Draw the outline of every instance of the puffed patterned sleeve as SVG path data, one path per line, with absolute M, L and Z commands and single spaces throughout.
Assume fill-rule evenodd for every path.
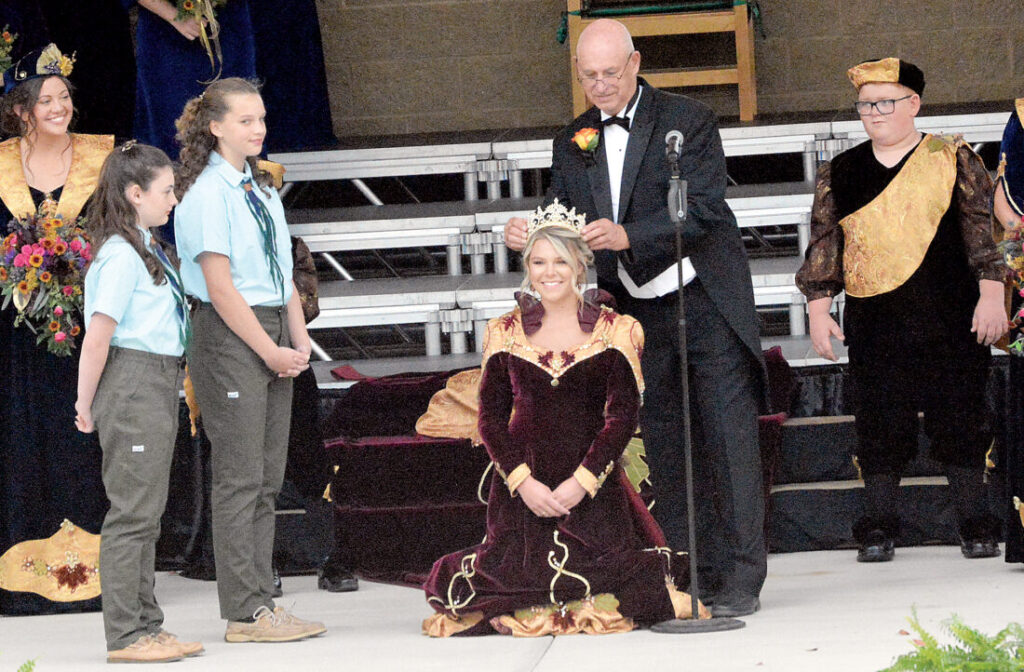
M 574 477 L 593 498 L 598 492 L 636 430 L 642 399 L 643 379 L 639 372 L 639 363 L 644 341 L 641 325 L 635 319 L 625 316 L 617 316 L 613 333 L 610 338 L 612 345 L 606 353 L 612 360 L 606 383 L 606 400 L 604 418 L 604 425 L 592 443 L 581 464 L 574 473 Z
M 518 487 L 532 473 L 526 463 L 524 450 L 510 439 L 509 425 L 514 403 L 514 396 L 509 370 L 509 353 L 499 350 L 501 337 L 502 320 L 508 319 L 504 316 L 489 321 L 484 348 L 481 380 L 479 390 L 478 426 L 480 435 L 497 471 L 505 481 L 513 495 Z
M 842 292 L 844 287 L 843 266 L 844 239 L 831 186 L 831 163 L 824 163 L 819 167 L 816 179 L 815 195 L 812 208 L 810 241 L 805 256 L 805 261 L 796 275 L 796 285 L 809 301 L 826 297 L 833 297 Z
M 956 200 L 959 209 L 961 230 L 969 262 L 976 278 L 1003 282 L 1006 276 L 1005 262 L 993 239 L 992 218 L 993 182 L 981 159 L 967 144 L 958 147 L 957 154 Z

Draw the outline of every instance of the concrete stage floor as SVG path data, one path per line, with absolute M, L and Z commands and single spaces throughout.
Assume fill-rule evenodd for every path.
M 172 664 L 172 670 L 309 671 L 567 672 L 571 670 L 672 670 L 723 672 L 872 671 L 882 669 L 911 648 L 909 637 L 899 634 L 915 604 L 924 627 L 939 634 L 941 621 L 956 613 L 968 624 L 992 635 L 1011 621 L 1024 621 L 1024 565 L 1003 563 L 1003 558 L 967 561 L 954 546 L 898 548 L 895 562 L 878 565 L 856 564 L 853 550 L 772 555 L 760 612 L 745 619 L 747 627 L 737 631 L 690 635 L 658 635 L 645 630 L 619 635 L 525 639 L 497 636 L 432 641 L 420 634 L 420 620 L 431 613 L 418 590 L 364 582 L 357 593 L 333 594 L 317 590 L 315 576 L 284 577 L 285 596 L 277 603 L 289 606 L 302 618 L 323 620 L 330 629 L 326 635 L 304 642 L 280 644 L 228 644 L 223 641 L 224 622 L 218 619 L 215 585 L 161 573 L 157 579 L 157 594 L 167 616 L 166 628 L 184 638 L 203 640 L 207 654 Z M 13 671 L 27 659 L 37 659 L 37 672 L 106 670 L 101 615 L 95 613 L 65 616 L 0 618 L 0 671 Z

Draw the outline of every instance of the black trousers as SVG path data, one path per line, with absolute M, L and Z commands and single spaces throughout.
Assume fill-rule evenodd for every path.
M 857 458 L 863 474 L 894 474 L 899 476 L 917 453 L 919 425 L 918 412 L 924 412 L 924 431 L 931 441 L 930 455 L 945 465 L 983 470 L 991 436 L 986 420 L 985 391 L 990 358 L 987 348 L 967 352 L 960 358 L 946 357 L 914 361 L 896 357 L 865 356 L 851 349 L 849 370 L 854 393 L 855 425 L 858 437 Z
M 757 420 L 760 383 L 756 361 L 702 287 L 698 278 L 684 288 L 687 325 L 688 374 L 691 412 L 699 575 L 704 583 L 702 594 L 729 591 L 758 595 L 767 573 L 764 533 L 764 504 Z M 688 549 L 679 347 L 677 294 L 647 300 L 618 296 L 621 311 L 638 319 L 644 329 L 646 341 L 641 363 L 646 385 L 641 424 L 656 500 L 652 512 L 665 532 L 669 545 L 677 550 Z

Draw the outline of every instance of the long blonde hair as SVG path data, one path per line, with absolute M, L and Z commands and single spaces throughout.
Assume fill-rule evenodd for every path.
M 540 229 L 529 237 L 522 252 L 524 271 L 524 277 L 520 287 L 522 292 L 529 292 L 531 288 L 529 273 L 529 259 L 536 241 L 543 239 L 549 242 L 559 256 L 578 270 L 576 280 L 573 286 L 573 290 L 576 295 L 578 303 L 582 305 L 583 301 L 582 287 L 586 281 L 586 269 L 594 263 L 593 253 L 579 234 L 566 228 L 553 226 Z

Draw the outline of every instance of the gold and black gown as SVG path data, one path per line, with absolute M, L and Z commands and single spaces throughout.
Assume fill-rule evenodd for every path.
M 98 585 L 98 537 L 88 538 L 81 530 L 98 535 L 108 506 L 101 477 L 102 455 L 96 434 L 81 434 L 74 425 L 80 335 L 70 357 L 59 357 L 49 353 L 26 326 L 14 327 L 15 309 L 11 306 L 0 313 L 0 524 L 0 613 L 7 615 L 34 615 L 99 610 Z M 65 218 L 79 216 L 97 182 L 100 165 L 113 147 L 113 136 L 73 135 L 73 159 L 67 183 L 49 195 Z M 13 211 L 22 216 L 28 208 L 39 209 L 48 195 L 30 188 L 24 182 L 16 138 L 0 143 L 0 220 L 5 235 Z M 68 533 L 63 521 L 68 520 L 80 531 L 48 543 L 42 541 L 59 532 Z M 41 593 L 27 592 L 41 586 Z

